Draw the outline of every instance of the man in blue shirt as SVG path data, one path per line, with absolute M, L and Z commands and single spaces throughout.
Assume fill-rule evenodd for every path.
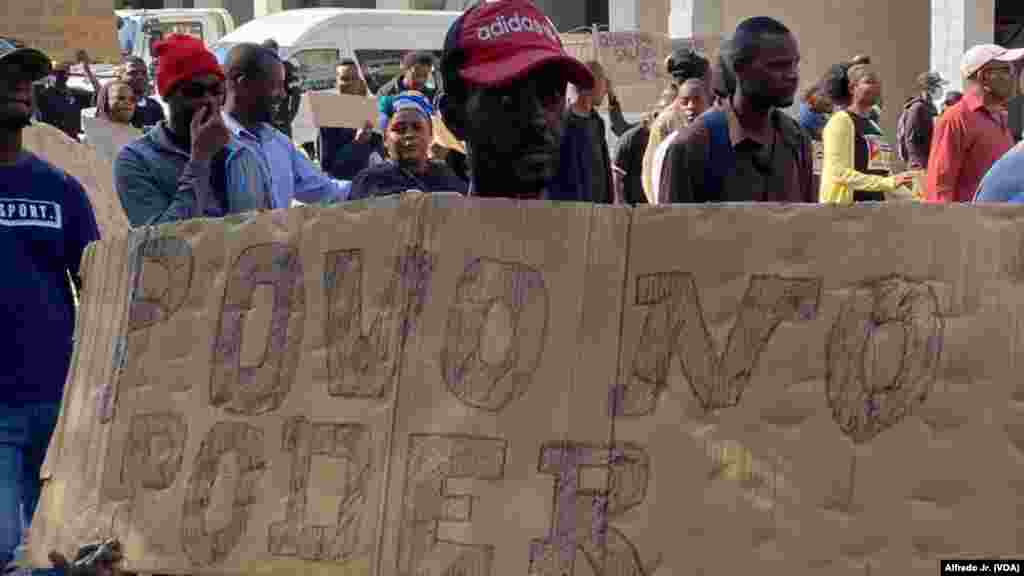
M 1017 144 L 991 167 L 982 180 L 974 201 L 981 203 L 997 203 L 1001 202 L 1018 203 L 1024 203 L 1024 145 Z
M 79 263 L 86 245 L 100 237 L 93 210 L 83 187 L 71 176 L 22 148 L 22 130 L 30 124 L 34 106 L 32 83 L 46 77 L 51 71 L 50 59 L 34 49 L 0 48 L 0 257 L 9 272 L 0 287 L 0 344 L 4 360 L 0 376 L 0 568 L 10 562 L 35 509 L 40 494 L 40 470 L 60 408 L 65 380 L 71 359 L 75 311 L 71 282 L 80 288 Z
M 304 203 L 329 202 L 347 199 L 352 182 L 335 180 L 324 174 L 283 134 L 271 125 L 276 104 L 285 96 L 285 68 L 278 55 L 257 44 L 242 43 L 236 46 L 228 53 L 225 64 L 228 93 L 223 119 L 238 145 L 253 153 L 261 165 L 264 181 L 260 190 L 250 190 L 259 205 L 272 209 L 289 207 L 294 199 Z

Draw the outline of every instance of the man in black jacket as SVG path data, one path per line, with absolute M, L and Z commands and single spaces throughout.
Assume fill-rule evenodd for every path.
M 558 176 L 552 195 L 553 199 L 559 200 L 610 204 L 616 202 L 611 174 L 611 164 L 606 135 L 605 123 L 595 108 L 601 105 L 607 94 L 607 82 L 602 65 L 595 60 L 586 63 L 594 78 L 594 86 L 588 90 L 574 87 L 575 99 L 565 114 Z

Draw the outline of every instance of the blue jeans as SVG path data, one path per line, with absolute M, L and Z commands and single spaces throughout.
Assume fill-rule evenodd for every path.
M 0 404 L 0 569 L 13 559 L 17 548 L 22 542 L 39 499 L 41 486 L 40 471 L 60 410 L 59 402 L 14 407 Z

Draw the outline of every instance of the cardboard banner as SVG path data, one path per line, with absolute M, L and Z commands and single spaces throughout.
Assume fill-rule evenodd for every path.
M 26 149 L 65 171 L 80 182 L 88 194 L 102 237 L 126 234 L 131 227 L 114 187 L 112 162 L 106 154 L 98 153 L 95 148 L 73 140 L 57 128 L 43 123 L 35 123 L 23 130 L 23 144 Z
M 51 549 L 69 553 L 83 542 L 114 536 L 124 541 L 128 572 L 215 575 L 503 576 L 735 574 L 934 574 L 939 558 L 1024 556 L 1018 521 L 1024 508 L 1020 369 L 1024 334 L 1020 207 L 954 205 L 617 207 L 408 195 L 333 207 L 268 212 L 224 221 L 200 220 L 142 230 L 91 246 L 84 261 L 86 285 L 72 373 L 44 472 L 48 479 L 30 536 L 31 556 L 42 566 Z
M 143 132 L 130 125 L 118 124 L 102 118 L 82 116 L 83 131 L 85 132 L 88 143 L 92 146 L 109 161 L 113 163 L 124 146 L 141 137 Z
M 331 127 L 362 128 L 365 122 L 370 121 L 376 129 L 379 112 L 376 98 L 339 94 L 333 91 L 320 91 L 318 92 L 305 92 L 302 97 L 297 115 L 293 125 L 293 138 L 300 143 L 316 141 L 320 127 Z
M 673 39 L 666 35 L 648 32 L 630 31 L 602 32 L 585 36 L 590 38 L 588 47 L 578 35 L 571 35 L 567 41 L 563 35 L 563 42 L 573 42 L 570 53 L 581 60 L 596 59 L 602 64 L 625 112 L 636 113 L 646 112 L 657 100 L 662 90 L 671 80 L 666 69 L 666 61 L 675 49 L 688 48 L 711 60 L 717 57 L 721 44 L 721 38 L 717 36 L 705 36 Z
M 76 62 L 77 50 L 86 50 L 94 61 L 120 62 L 120 49 L 117 38 L 117 19 L 114 13 L 114 0 L 36 0 L 28 2 L 12 1 L 4 2 L 0 12 L 0 36 L 13 38 L 22 42 L 27 46 L 41 50 L 54 60 Z

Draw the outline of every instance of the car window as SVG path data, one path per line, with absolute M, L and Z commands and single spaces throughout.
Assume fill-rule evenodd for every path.
M 302 90 L 326 90 L 334 87 L 336 83 L 335 78 L 335 71 L 340 60 L 339 50 L 334 48 L 324 48 L 322 49 L 308 49 L 292 54 L 289 59 L 299 67 L 298 72 L 303 81 Z

